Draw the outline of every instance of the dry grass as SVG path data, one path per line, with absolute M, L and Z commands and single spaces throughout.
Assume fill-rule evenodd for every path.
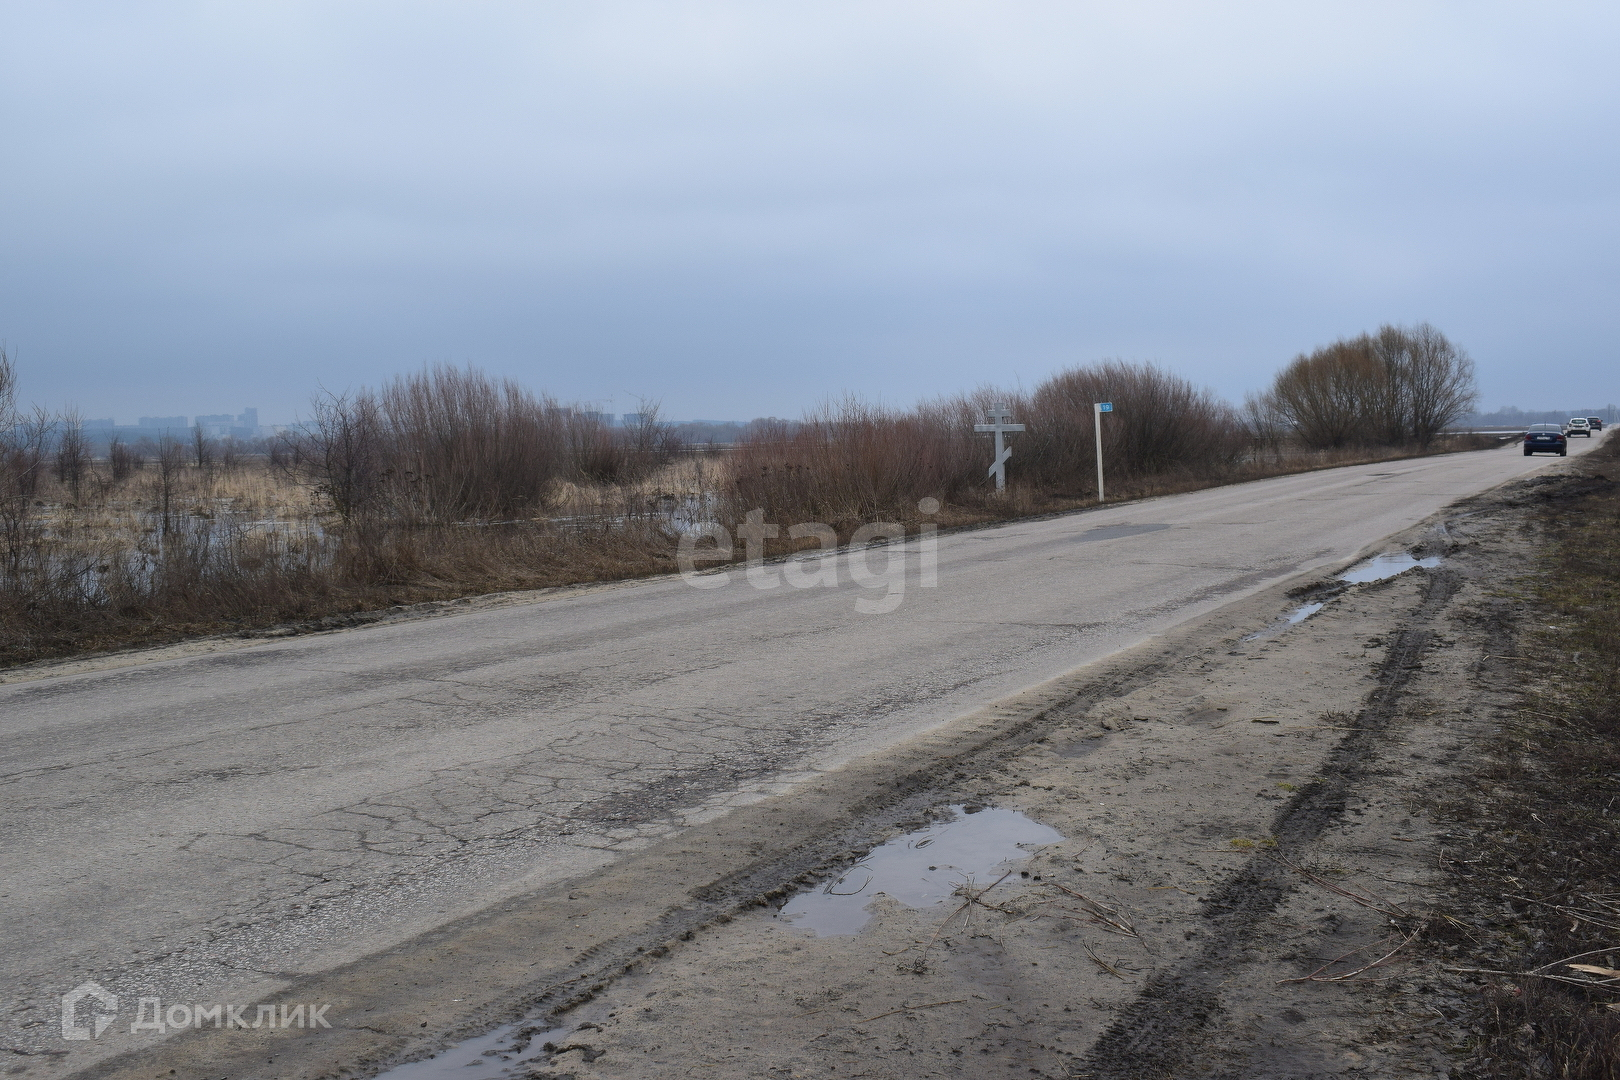
M 1573 1080 L 1620 1080 L 1620 982 L 1601 973 L 1620 968 L 1620 674 L 1620 487 L 1603 476 L 1620 465 L 1620 444 L 1609 444 L 1581 462 L 1586 476 L 1544 488 L 1549 503 L 1537 524 L 1548 536 L 1545 572 L 1527 579 L 1524 622 L 1514 669 L 1522 683 L 1523 709 L 1492 746 L 1489 762 L 1451 809 L 1457 821 L 1475 833 L 1470 849 L 1449 852 L 1460 896 L 1455 912 L 1436 926 L 1440 950 L 1486 981 L 1478 1022 L 1481 1037 L 1473 1072 L 1481 1077 L 1555 1077 Z
M 279 625 L 316 622 L 399 605 L 490 592 L 619 579 L 674 571 L 675 534 L 670 511 L 713 479 L 712 464 L 682 460 L 632 485 L 579 485 L 558 481 L 549 491 L 553 514 L 533 520 L 436 525 L 372 520 L 344 521 L 319 494 L 260 457 L 227 474 L 186 464 L 165 480 L 151 464 L 121 484 L 101 483 L 99 497 L 76 502 L 49 476 L 40 482 L 25 543 L 8 546 L 0 570 L 0 665 L 220 632 L 252 632 Z

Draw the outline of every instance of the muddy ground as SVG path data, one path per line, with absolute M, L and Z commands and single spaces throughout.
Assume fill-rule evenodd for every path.
M 509 1075 L 581 1080 L 681 1077 L 1288 1077 L 1452 1075 L 1473 1053 L 1474 978 L 1448 971 L 1468 958 L 1437 958 L 1424 933 L 1456 898 L 1445 851 L 1467 843 L 1467 826 L 1436 817 L 1516 698 L 1499 678 L 1512 629 L 1500 587 L 1530 566 L 1537 538 L 1524 527 L 1548 478 L 1536 478 L 1464 504 L 1391 544 L 1444 560 L 1381 582 L 1242 605 L 1180 658 L 1165 658 L 1127 694 L 1071 703 L 1027 748 L 982 771 L 958 773 L 888 837 L 950 814 L 949 804 L 1011 808 L 1062 833 L 1003 879 L 986 875 L 940 905 L 916 909 L 876 895 L 860 934 L 821 937 L 781 917 L 784 896 L 678 943 L 667 957 L 635 967 L 588 1003 L 551 1021 L 523 1052 L 483 1059 Z M 1309 600 L 1325 605 L 1303 623 L 1280 629 L 1273 620 Z M 854 859 L 823 868 L 836 882 Z

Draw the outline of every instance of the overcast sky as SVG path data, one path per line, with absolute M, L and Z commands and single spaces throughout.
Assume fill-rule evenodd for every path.
M 789 415 L 845 390 L 896 404 L 989 381 L 1031 387 L 1057 368 L 1109 357 L 1154 361 L 1237 399 L 1298 352 L 1388 322 L 1431 321 L 1477 358 L 1485 407 L 1584 408 L 1618 399 L 1620 7 L 1611 3 L 1272 3 L 804 2 L 176 2 L 0 2 L 0 337 L 19 358 L 29 399 L 130 423 L 140 414 L 225 412 L 256 404 L 266 422 L 292 418 L 318 386 L 342 390 L 436 361 L 467 363 L 621 413 L 646 395 L 675 418 Z

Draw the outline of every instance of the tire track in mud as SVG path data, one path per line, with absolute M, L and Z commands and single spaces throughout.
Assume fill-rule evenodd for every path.
M 1086 1080 L 1151 1080 L 1183 1076 L 1217 1034 L 1224 1011 L 1220 989 L 1233 969 L 1243 964 L 1260 922 L 1275 910 L 1294 882 L 1289 871 L 1260 851 L 1210 893 L 1201 910 L 1208 940 L 1195 960 L 1152 974 L 1141 992 L 1091 1047 L 1071 1075 Z M 1345 735 L 1327 756 L 1319 775 L 1280 809 L 1271 826 L 1277 852 L 1292 861 L 1344 815 L 1351 796 L 1376 765 L 1385 734 L 1399 714 L 1401 699 L 1435 636 L 1431 626 L 1461 586 L 1461 576 L 1450 568 L 1429 571 L 1424 597 L 1392 641 L 1375 686 Z

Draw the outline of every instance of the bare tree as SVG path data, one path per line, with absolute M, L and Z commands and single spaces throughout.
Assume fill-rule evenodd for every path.
M 161 534 L 167 536 L 173 531 L 177 515 L 175 505 L 179 492 L 181 478 L 185 470 L 186 448 L 179 440 L 166 433 L 158 439 L 155 458 L 156 472 L 153 483 L 153 489 Z
M 80 501 L 83 486 L 90 473 L 91 455 L 89 441 L 85 434 L 81 418 L 76 411 L 69 409 L 61 418 L 57 426 L 55 457 L 55 474 L 58 481 L 66 487 L 73 501 Z
M 1427 323 L 1411 327 L 1381 326 L 1376 334 L 1341 340 L 1296 358 L 1278 374 L 1266 400 L 1308 446 L 1334 448 L 1349 445 L 1427 445 L 1447 426 L 1466 414 L 1477 399 L 1472 360 Z
M 1379 426 L 1379 413 L 1386 403 L 1380 389 L 1382 381 L 1381 367 L 1367 335 L 1339 342 L 1296 357 L 1275 378 L 1270 397 L 1276 409 L 1306 445 L 1315 448 L 1332 448 L 1377 441 L 1371 430 Z
M 1383 327 L 1380 335 L 1392 331 L 1400 337 L 1404 346 L 1403 382 L 1408 437 L 1426 447 L 1437 435 L 1469 413 L 1478 401 L 1474 362 L 1466 352 L 1452 344 L 1438 329 L 1427 323 L 1405 328 Z
M 208 438 L 206 431 L 201 425 L 194 425 L 192 429 L 192 452 L 196 466 L 200 470 L 211 470 L 214 464 L 215 448 L 213 441 Z
M 14 361 L 4 347 L 0 345 L 0 555 L 5 575 L 12 581 L 18 580 L 33 542 L 38 539 L 41 530 L 33 511 L 34 498 L 44 466 L 46 442 L 50 428 L 49 417 L 39 410 L 25 417 L 17 407 L 17 375 Z
M 314 429 L 297 441 L 290 454 L 312 472 L 317 492 L 329 499 L 340 516 L 349 521 L 373 517 L 384 510 L 384 482 L 388 474 L 383 429 L 375 397 L 365 391 L 353 396 L 324 393 L 314 400 Z
M 1288 433 L 1289 424 L 1279 410 L 1272 394 L 1251 392 L 1246 395 L 1240 418 L 1245 434 L 1257 450 L 1268 452 L 1275 456 L 1281 454 L 1283 441 Z

